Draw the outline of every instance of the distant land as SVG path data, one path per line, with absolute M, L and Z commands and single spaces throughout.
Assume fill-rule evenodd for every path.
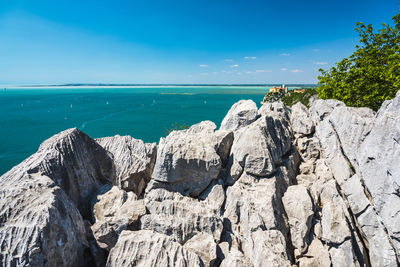
M 71 83 L 69 84 L 44 84 L 34 85 L 36 84 L 28 85 L 2 85 L 2 87 L 74 87 L 78 86 L 80 87 L 89 86 L 108 87 L 110 86 L 115 87 L 119 86 L 124 87 L 133 86 L 137 87 L 138 86 L 195 86 L 250 86 L 248 87 L 255 86 L 279 86 L 283 83 L 276 84 L 278 83 L 272 84 L 120 84 L 112 83 L 108 84 L 102 83 Z M 317 84 L 285 84 L 289 87 L 317 87 Z

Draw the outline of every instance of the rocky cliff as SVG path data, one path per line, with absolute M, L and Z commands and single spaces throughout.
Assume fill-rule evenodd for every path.
M 395 99 L 385 102 L 377 113 L 365 108 L 351 108 L 336 100 L 315 100 L 309 110 L 299 103 L 290 108 L 279 102 L 264 104 L 259 110 L 253 101 L 240 101 L 231 107 L 218 130 L 214 123 L 207 121 L 194 125 L 190 129 L 172 132 L 157 144 L 148 144 L 128 136 L 107 137 L 94 140 L 77 129 L 66 130 L 45 141 L 36 153 L 0 177 L 0 266 L 266 266 L 399 266 L 400 253 L 400 92 Z

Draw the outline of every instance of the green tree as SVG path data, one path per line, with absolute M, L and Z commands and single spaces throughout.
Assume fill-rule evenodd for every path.
M 319 82 L 318 92 L 320 97 L 324 99 L 328 99 L 332 98 L 340 100 L 350 106 L 367 107 L 378 110 L 384 100 L 390 99 L 394 97 L 400 88 L 400 13 L 392 18 L 394 22 L 393 26 L 383 23 L 381 29 L 374 31 L 372 24 L 357 23 L 356 31 L 358 31 L 360 36 L 360 45 L 356 45 L 356 51 L 350 56 L 344 59 L 338 63 L 328 71 L 320 69 L 321 75 L 318 76 Z

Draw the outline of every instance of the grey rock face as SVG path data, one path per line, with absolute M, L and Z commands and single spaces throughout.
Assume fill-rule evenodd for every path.
M 129 136 L 123 136 L 115 135 L 117 136 L 95 139 L 102 147 L 113 155 L 113 159 L 115 166 L 116 175 L 113 184 L 124 190 L 133 191 L 138 196 L 142 194 L 145 187 L 150 180 L 155 163 L 157 147 L 155 143 L 145 143 L 141 140 L 135 139 Z
M 393 139 L 386 145 L 384 139 L 397 130 L 395 124 L 389 125 L 380 125 L 380 116 L 385 117 L 385 110 L 391 103 L 386 103 L 375 118 L 374 112 L 365 108 L 348 108 L 339 103 L 332 104 L 326 101 L 317 100 L 315 105 L 310 110 L 315 122 L 317 121 L 316 133 L 321 144 L 323 154 L 344 197 L 344 201 L 349 207 L 357 224 L 352 226 L 358 230 L 368 252 L 369 259 L 372 266 L 395 266 L 399 263 L 396 254 L 393 250 L 394 242 L 392 238 L 384 234 L 388 227 L 379 211 L 372 193 L 375 184 L 391 182 L 387 179 L 375 179 L 384 175 L 385 166 L 391 166 L 380 154 L 387 146 L 391 147 L 387 157 L 392 159 L 398 157 L 393 149 Z M 392 197 L 389 190 L 385 187 L 382 191 L 387 199 Z M 379 158 L 378 163 L 385 162 L 379 166 L 373 166 L 375 157 Z M 332 249 L 332 253 L 343 258 L 344 254 Z M 381 132 L 381 136 L 374 136 L 374 131 Z M 373 156 L 366 151 L 374 151 L 378 153 Z M 367 175 L 370 166 L 374 173 Z M 382 134 L 382 129 L 387 130 L 386 134 Z M 366 180 L 374 181 L 369 185 Z M 393 219 L 392 215 L 388 217 L 389 221 Z M 350 245 L 342 244 L 343 248 Z M 392 213 L 394 208 L 388 208 Z M 393 115 L 393 108 L 389 114 Z M 381 174 L 376 173 L 381 170 Z M 391 205 L 396 206 L 393 202 Z
M 396 250 L 396 254 L 400 256 L 400 193 L 400 166 L 399 162 L 400 156 L 400 95 L 391 101 L 385 102 L 381 109 L 379 110 L 371 131 L 359 148 L 357 156 L 357 162 L 359 166 L 360 174 L 368 190 L 371 195 L 375 210 L 382 220 L 388 231 L 393 244 Z
M 226 208 L 224 214 L 225 222 L 228 232 L 232 233 L 236 241 L 232 243 L 232 247 L 238 249 L 240 248 L 243 255 L 239 262 L 245 262 L 250 261 L 253 266 L 290 266 L 290 261 L 287 252 L 286 239 L 287 229 L 283 217 L 283 209 L 280 200 L 279 185 L 275 178 L 265 179 L 257 179 L 245 173 L 239 179 L 233 186 L 227 188 Z M 226 261 L 233 261 L 230 255 Z M 238 254 L 233 251 L 234 255 Z
M 307 237 L 309 233 L 311 226 L 311 221 L 314 214 L 313 209 L 313 204 L 308 192 L 305 186 L 301 185 L 294 185 L 289 187 L 282 199 L 284 206 L 288 219 L 290 230 L 292 243 L 299 252 L 294 254 L 302 254 L 307 248 Z
M 278 165 L 282 162 L 282 158 L 292 147 L 292 135 L 287 110 L 272 109 L 277 106 L 273 104 L 262 105 L 269 107 L 269 116 L 262 116 L 256 121 L 251 124 L 236 131 L 233 143 L 231 149 L 230 158 L 228 166 L 230 170 L 229 176 L 227 182 L 232 185 L 240 176 L 242 172 L 257 176 L 264 177 L 269 176 L 275 173 Z
M 217 259 L 217 245 L 214 240 L 214 239 L 211 235 L 202 233 L 195 236 L 186 242 L 183 247 L 184 248 L 200 256 L 201 259 L 205 266 L 209 267 L 214 266 Z
M 184 196 L 177 192 L 172 192 L 162 188 L 152 190 L 145 195 L 145 204 L 149 214 L 143 216 L 140 221 L 141 229 L 145 229 L 169 235 L 176 241 L 183 244 L 194 236 L 202 233 L 212 235 L 217 242 L 222 232 L 222 220 L 219 216 L 220 214 L 220 203 L 215 206 L 216 202 L 207 199 L 203 201 L 199 201 L 190 197 Z
M 324 100 L 318 99 L 313 102 L 313 103 L 309 110 L 313 118 L 314 122 L 318 122 L 323 120 L 328 116 L 329 116 L 335 107 L 339 107 L 344 106 L 346 105 L 342 102 L 337 100 L 329 99 L 331 100 Z
M 346 107 L 342 106 L 334 109 L 330 115 L 329 120 L 337 135 L 340 141 L 341 148 L 342 148 L 344 153 L 351 163 L 352 165 L 356 165 L 356 152 L 361 144 L 365 138 L 370 132 L 372 128 L 374 121 L 375 114 L 373 110 L 366 108 L 356 108 Z
M 152 176 L 153 179 L 158 182 L 172 190 L 180 192 L 185 195 L 197 196 L 209 185 L 211 181 L 216 179 L 222 167 L 222 161 L 217 152 L 219 140 L 215 133 L 216 125 L 209 121 L 205 121 L 198 124 L 194 125 L 187 130 L 178 131 L 174 131 L 165 138 L 160 139 L 159 147 L 157 153 L 157 159 Z
M 92 139 L 84 133 L 75 128 L 60 132 L 42 143 L 37 152 L 2 176 L 2 180 L 12 179 L 12 177 L 24 174 L 39 173 L 50 178 L 65 191 L 68 196 L 78 208 L 84 218 L 91 218 L 90 201 L 103 184 L 111 182 L 113 178 L 113 164 L 111 159 L 105 150 Z
M 132 192 L 125 192 L 114 185 L 109 191 L 104 194 L 97 196 L 98 202 L 94 205 L 93 214 L 94 212 L 95 222 L 91 227 L 94 236 L 97 242 L 100 247 L 109 250 L 114 246 L 117 241 L 119 235 L 123 230 L 127 230 L 129 228 L 134 228 L 139 222 L 140 217 L 147 213 L 143 200 L 137 200 L 136 195 Z
M 85 265 L 84 250 L 88 245 L 86 240 L 84 223 L 79 212 L 63 191 L 49 177 L 35 173 L 17 175 L 13 172 L 3 175 L 0 179 L 0 262 L 2 266 L 81 266 Z
M 225 257 L 220 266 L 223 267 L 232 267 L 232 266 L 236 267 L 253 266 L 249 259 L 248 258 L 244 256 L 242 252 L 235 248 L 232 248 L 227 256 Z
M 344 211 L 341 205 L 334 202 L 330 201 L 324 205 L 322 211 L 322 222 L 321 220 L 322 228 L 322 239 L 327 242 L 330 242 L 335 244 L 339 244 L 343 243 L 347 239 L 349 239 L 351 234 L 350 229 L 346 220 L 346 215 L 345 217 Z
M 328 249 L 324 246 L 320 240 L 316 239 L 314 239 L 310 245 L 307 254 L 303 257 L 299 259 L 299 266 L 304 267 L 330 267 L 331 265 L 331 261 Z
M 1 262 L 8 263 L 5 265 L 40 265 L 44 264 L 55 265 L 76 266 L 85 263 L 84 251 L 88 244 L 86 237 L 85 227 L 81 216 L 91 218 L 90 201 L 103 184 L 111 181 L 113 177 L 113 164 L 107 152 L 92 139 L 85 134 L 76 129 L 69 129 L 50 138 L 41 144 L 37 152 L 2 176 L 0 180 L 0 226 Z
M 293 132 L 295 132 L 301 135 L 308 135 L 313 134 L 315 130 L 315 126 L 310 114 L 307 108 L 300 102 L 299 102 L 292 106 L 292 113 L 291 120 L 292 128 Z
M 238 129 L 251 123 L 257 119 L 257 115 L 258 111 L 256 104 L 251 100 L 241 100 L 234 104 L 228 112 L 221 124 L 220 130 L 229 131 L 234 131 Z
M 178 243 L 173 241 L 172 239 L 165 235 L 146 230 L 141 230 L 139 231 L 123 231 L 120 236 L 116 245 L 110 252 L 106 266 L 112 267 L 113 266 L 140 266 L 144 267 L 151 266 L 175 266 L 179 267 L 190 266 L 202 266 L 202 262 L 199 256 L 187 250 Z

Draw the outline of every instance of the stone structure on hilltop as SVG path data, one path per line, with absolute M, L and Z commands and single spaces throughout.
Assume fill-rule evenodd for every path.
M 257 266 L 400 266 L 400 92 L 395 99 L 385 102 L 377 113 L 367 108 L 351 108 L 336 100 L 314 100 L 310 109 L 299 103 L 290 108 L 279 102 L 264 104 L 260 109 L 250 100 L 240 101 L 232 106 L 218 129 L 214 123 L 207 121 L 196 124 L 186 130 L 174 131 L 160 140 L 159 145 L 146 143 L 128 136 L 107 137 L 94 140 L 77 129 L 66 130 L 45 141 L 36 153 L 0 177 L 0 266 Z

